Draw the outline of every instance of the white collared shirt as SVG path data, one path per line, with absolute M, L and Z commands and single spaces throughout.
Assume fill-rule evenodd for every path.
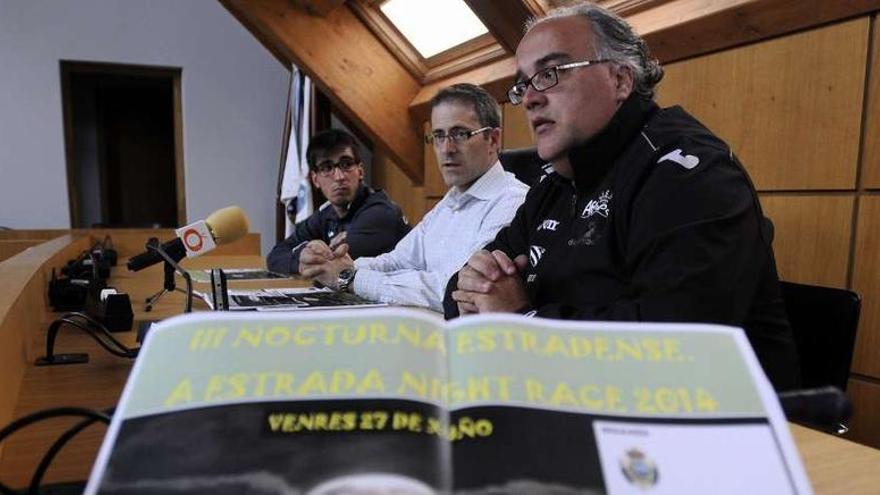
M 358 270 L 352 288 L 355 293 L 369 299 L 387 303 L 425 307 L 442 312 L 442 301 L 449 278 L 464 265 L 471 255 L 494 239 L 499 230 L 510 223 L 526 195 L 528 187 L 502 168 L 501 163 L 497 162 L 463 193 L 456 187 L 451 188 L 443 198 L 396 246 L 391 252 L 376 257 L 358 258 L 354 263 Z

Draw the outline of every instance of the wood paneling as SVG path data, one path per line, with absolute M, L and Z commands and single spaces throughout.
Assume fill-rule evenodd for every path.
M 848 384 L 847 393 L 854 406 L 853 416 L 848 423 L 850 430 L 848 437 L 852 440 L 872 446 L 876 448 L 880 448 L 880 408 L 880 385 L 875 383 L 856 378 L 851 378 Z M 846 493 L 845 490 L 838 493 Z
M 420 127 L 409 118 L 408 106 L 419 90 L 420 84 L 397 60 L 357 17 L 349 7 L 336 8 L 323 17 L 311 16 L 298 10 L 287 0 L 221 0 L 222 4 L 260 40 L 289 62 L 293 62 L 309 75 L 336 106 L 377 144 L 393 157 L 410 179 L 418 183 L 422 182 Z
M 425 184 L 425 193 L 426 197 L 441 197 L 446 194 L 448 188 L 445 183 L 439 169 L 434 146 L 426 144 L 424 148 Z M 426 135 L 431 132 L 431 127 L 430 122 L 426 122 L 424 126 Z
M 443 198 L 430 198 L 426 199 L 426 213 L 434 208 L 442 199 Z
M 11 257 L 16 255 L 30 247 L 33 247 L 46 241 L 43 239 L 20 239 L 16 240 L 0 240 L 0 262 L 1 262 Z
M 852 17 L 880 9 L 880 0 L 853 0 L 843 1 L 821 0 L 676 0 L 654 2 L 650 8 L 625 17 L 646 40 L 654 56 L 663 62 L 668 62 L 724 49 Z M 456 82 L 469 82 L 482 85 L 500 100 L 506 100 L 504 94 L 511 83 L 516 69 L 514 59 L 510 57 L 485 67 L 479 67 L 447 79 L 442 79 L 424 87 L 410 104 L 410 110 L 416 121 L 424 121 L 428 112 L 427 102 L 437 89 Z M 799 88 L 805 74 L 812 75 L 815 68 L 810 66 L 790 88 Z
M 85 352 L 91 354 L 88 364 L 53 367 L 36 367 L 31 364 L 36 357 L 43 355 L 48 324 L 56 315 L 48 312 L 45 299 L 47 273 L 54 267 L 91 245 L 91 236 L 83 235 L 78 237 L 66 236 L 37 247 L 43 256 L 32 256 L 30 251 L 27 260 L 16 260 L 16 270 L 34 274 L 18 293 L 0 277 L 0 308 L 9 295 L 16 299 L 11 311 L 5 315 L 0 311 L 0 411 L 3 415 L 0 424 L 8 424 L 7 409 L 14 406 L 14 417 L 19 417 L 48 407 L 77 406 L 102 409 L 115 405 L 131 369 L 132 361 L 107 354 L 88 336 L 74 329 L 64 328 L 58 334 L 57 349 L 66 352 Z M 12 486 L 26 486 L 33 470 L 52 442 L 77 420 L 59 419 L 32 426 L 9 438 L 0 461 L 0 479 Z M 144 313 L 142 300 L 162 285 L 162 266 L 155 266 L 133 274 L 118 266 L 111 273 L 110 284 L 129 294 L 132 300 L 136 321 L 160 319 L 179 314 L 183 308 L 184 296 L 176 292 L 164 297 L 151 313 Z M 81 433 L 63 449 L 44 478 L 45 483 L 86 479 L 107 427 L 97 425 Z M 186 261 L 195 270 L 214 266 L 233 267 L 265 267 L 262 256 L 245 256 L 203 257 Z M 113 336 L 129 347 L 135 347 L 136 331 L 118 333 Z M 11 365 L 19 366 L 18 378 L 21 385 L 13 394 L 6 384 L 16 375 L 7 369 Z M 23 353 L 9 343 L 13 335 L 30 341 L 30 349 Z M 4 263 L 0 265 L 0 275 L 12 268 Z M 205 305 L 195 301 L 195 310 L 206 309 Z M 284 286 L 297 285 L 297 281 L 285 280 Z M 238 287 L 242 282 L 230 282 Z
M 59 266 L 69 257 L 88 247 L 88 239 L 62 236 L 36 246 L 27 252 L 0 263 L 0 425 L 6 425 L 12 420 L 15 403 L 20 391 L 23 376 L 33 356 L 31 336 L 46 324 L 48 313 L 45 294 L 52 266 Z M 0 479 L 5 479 L 0 473 Z
M 499 101 L 507 101 L 506 93 L 514 81 L 513 77 L 516 70 L 514 57 L 510 56 L 492 63 L 481 66 L 463 73 L 426 84 L 419 90 L 417 95 L 411 100 L 409 107 L 411 118 L 419 123 L 430 119 L 430 101 L 439 90 L 456 83 L 470 83 L 482 86 Z
M 525 22 L 536 14 L 523 0 L 507 0 L 503 2 L 499 2 L 492 0 L 465 0 L 469 7 L 483 23 L 494 37 L 504 48 L 509 53 L 514 53 L 524 33 Z
M 391 199 L 401 206 L 409 222 L 413 226 L 420 221 L 425 212 L 425 196 L 424 187 L 417 186 L 405 175 L 401 172 L 399 168 L 388 155 L 378 151 L 373 157 L 372 186 L 386 190 L 385 191 Z
M 862 187 L 873 189 L 880 189 L 880 117 L 880 78 L 880 32 L 875 21 L 872 39 L 872 55 L 870 63 L 869 83 L 868 88 L 864 138 L 864 151 L 862 165 Z
M 661 3 L 654 7 L 626 17 L 637 32 L 642 33 L 655 56 L 663 61 L 677 60 L 772 37 L 874 11 L 880 8 L 878 0 L 712 0 L 675 0 Z
M 852 371 L 880 379 L 880 196 L 864 196 L 860 199 L 856 238 L 855 261 L 853 275 L 853 289 L 862 296 L 862 309 Z M 880 442 L 880 435 L 876 441 Z
M 524 105 L 514 105 L 507 103 L 502 105 L 503 121 L 502 149 L 511 149 L 527 147 L 531 147 L 535 145 L 534 136 L 526 117 Z
M 680 104 L 730 144 L 749 171 L 759 190 L 834 189 L 854 189 L 857 163 L 869 21 L 863 18 L 836 25 L 670 65 L 660 88 L 658 100 L 665 105 Z
M 816 196 L 794 195 L 761 195 L 761 201 L 765 215 L 773 221 L 775 228 L 774 248 L 780 279 L 801 283 L 846 288 L 852 227 L 852 214 L 854 199 L 852 195 L 822 195 Z

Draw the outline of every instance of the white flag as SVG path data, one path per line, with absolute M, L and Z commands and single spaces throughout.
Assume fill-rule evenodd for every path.
M 305 155 L 310 137 L 311 94 L 313 86 L 311 80 L 299 71 L 296 66 L 292 66 L 289 98 L 290 132 L 288 136 L 287 152 L 280 197 L 286 208 L 292 200 L 296 202 L 296 222 L 303 221 L 313 213 L 311 190 L 309 179 L 309 170 Z M 292 233 L 294 224 L 287 217 L 285 238 Z

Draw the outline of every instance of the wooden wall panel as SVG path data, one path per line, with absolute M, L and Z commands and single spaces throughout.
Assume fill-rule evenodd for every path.
M 415 225 L 420 220 L 426 211 L 424 187 L 416 186 L 401 170 L 388 155 L 378 150 L 373 157 L 372 184 L 376 187 L 383 189 L 391 199 L 401 206 L 411 225 Z
M 848 424 L 850 428 L 847 438 L 876 448 L 880 448 L 880 408 L 880 384 L 853 378 L 848 383 L 847 393 L 854 406 L 853 415 Z
M 30 247 L 43 243 L 46 239 L 19 239 L 15 240 L 0 240 L 0 262 L 1 262 L 25 250 Z
M 852 371 L 880 379 L 880 196 L 864 196 L 860 200 L 857 228 L 853 280 L 853 289 L 862 296 L 862 309 Z
M 866 17 L 847 22 L 669 65 L 666 76 L 660 86 L 658 100 L 664 105 L 681 104 L 730 144 L 746 166 L 760 190 L 837 189 L 855 189 L 855 183 L 868 39 L 869 21 Z
M 435 198 L 444 196 L 448 189 L 440 172 L 433 145 L 426 144 L 424 147 L 424 168 L 425 184 L 424 188 L 426 197 L 431 198 Z M 431 132 L 431 126 L 430 122 L 424 123 L 425 135 Z
M 862 164 L 862 186 L 871 189 L 880 189 L 880 29 L 878 29 L 875 20 L 872 39 L 872 55 L 870 63 L 870 70 L 866 110 L 867 114 L 864 137 L 864 152 Z
M 527 147 L 531 147 L 535 145 L 534 138 L 526 116 L 524 105 L 513 105 L 509 103 L 502 104 L 503 122 L 502 149 L 511 149 Z
M 64 236 L 41 244 L 29 251 L 0 263 L 0 425 L 6 425 L 12 420 L 24 373 L 30 362 L 36 357 L 31 337 L 47 325 L 48 311 L 45 292 L 52 266 L 59 266 L 67 259 L 88 246 L 87 239 Z
M 780 278 L 789 281 L 810 284 L 846 288 L 852 225 L 852 214 L 854 199 L 852 195 L 825 195 L 819 196 L 791 195 L 762 195 L 761 200 L 765 215 L 773 221 L 775 229 L 774 249 Z
M 14 229 L 10 230 L 0 230 L 0 240 L 40 239 L 45 240 L 53 239 L 60 236 L 65 235 L 71 232 L 69 229 Z

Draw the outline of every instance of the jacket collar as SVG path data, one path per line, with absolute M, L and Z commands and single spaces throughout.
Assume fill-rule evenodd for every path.
M 574 183 L 578 192 L 591 192 L 607 174 L 626 147 L 630 144 L 649 118 L 659 108 L 654 101 L 633 93 L 623 103 L 603 130 L 591 139 L 581 145 L 575 147 L 568 154 L 574 173 Z
M 354 198 L 347 211 L 345 218 L 350 219 L 353 214 L 361 207 L 369 196 L 370 190 L 362 181 L 359 185 Z M 339 216 L 334 208 L 333 211 L 334 215 L 338 220 Z

